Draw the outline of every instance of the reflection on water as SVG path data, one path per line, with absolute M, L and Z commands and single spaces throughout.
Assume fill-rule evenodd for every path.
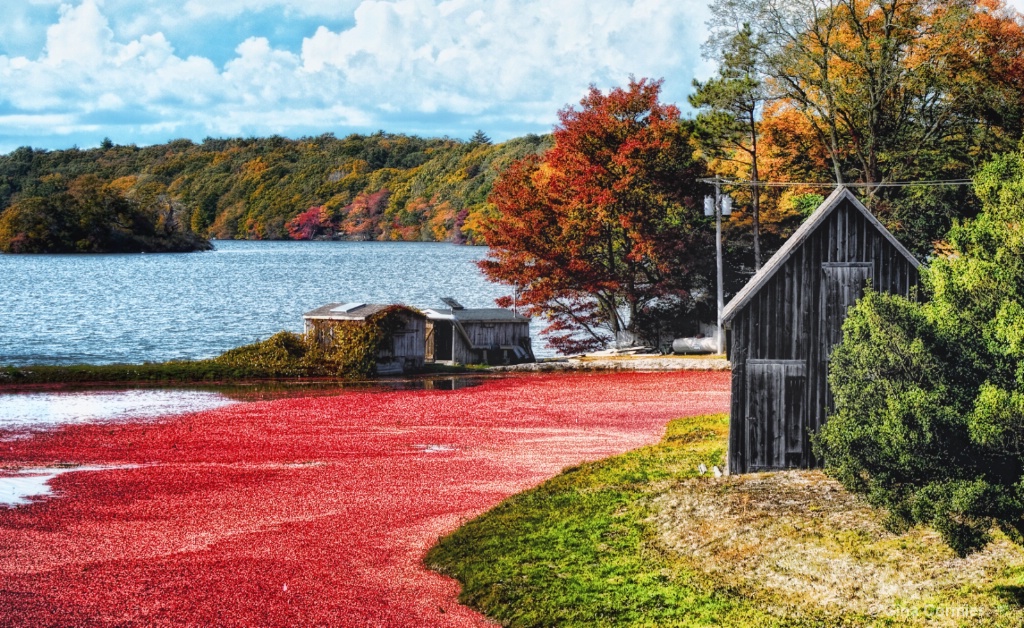
M 443 444 L 414 444 L 412 448 L 421 452 L 430 454 L 437 453 L 445 453 L 454 452 L 458 450 L 454 446 Z
M 372 392 L 382 392 L 402 390 L 457 390 L 478 385 L 489 379 L 495 379 L 494 375 L 447 375 L 441 376 L 398 377 L 364 381 L 260 381 L 212 386 L 204 386 L 203 390 L 215 391 L 237 401 L 259 401 L 310 396 L 333 396 L 357 391 Z
M 68 424 L 110 420 L 145 419 L 211 409 L 234 403 L 231 399 L 219 392 L 196 390 L 135 389 L 131 390 L 74 392 L 48 392 L 0 394 L 0 429 L 28 429 L 50 428 Z
M 449 375 L 405 378 L 387 378 L 370 381 L 349 382 L 337 381 L 261 381 L 211 386 L 207 385 L 185 388 L 178 384 L 173 388 L 152 387 L 114 390 L 90 388 L 64 388 L 58 392 L 22 392 L 0 393 L 0 429 L 46 429 L 68 424 L 114 420 L 147 419 L 213 409 L 237 402 L 249 402 L 312 396 L 334 396 L 356 391 L 382 392 L 400 390 L 456 390 L 481 384 L 488 376 Z

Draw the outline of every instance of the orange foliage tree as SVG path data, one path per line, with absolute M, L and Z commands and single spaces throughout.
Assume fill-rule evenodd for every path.
M 798 179 L 862 184 L 865 201 L 914 251 L 925 255 L 957 216 L 971 215 L 975 211 L 973 195 L 963 188 L 922 186 L 900 190 L 883 187 L 893 181 L 969 178 L 991 155 L 1012 148 L 1021 137 L 1024 87 L 1024 38 L 1019 15 L 997 0 L 714 0 L 710 51 L 720 58 L 724 53 L 721 43 L 741 31 L 740 24 L 754 27 L 750 39 L 756 46 L 758 76 L 775 108 L 766 107 L 760 124 L 769 125 L 771 116 L 784 116 L 780 123 L 792 126 L 794 114 L 803 118 L 801 130 L 810 130 L 814 146 L 800 154 L 791 154 L 793 167 L 782 180 Z M 792 141 L 776 133 L 783 146 L 774 148 L 765 128 L 762 133 L 764 151 L 786 153 Z M 828 167 L 809 173 L 804 168 L 824 152 Z

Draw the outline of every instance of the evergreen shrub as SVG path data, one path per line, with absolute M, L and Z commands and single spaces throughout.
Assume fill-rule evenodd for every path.
M 887 509 L 889 526 L 895 530 L 918 524 L 931 525 L 960 556 L 984 547 L 996 526 L 1018 543 L 1024 542 L 1024 152 L 997 157 L 980 172 L 974 183 L 984 209 L 975 219 L 956 224 L 949 234 L 946 252 L 922 268 L 922 295 L 911 299 L 869 291 L 851 310 L 843 328 L 843 340 L 832 353 L 829 378 L 835 409 L 815 439 L 816 454 L 824 459 L 827 471 L 851 490 L 863 494 L 871 504 Z

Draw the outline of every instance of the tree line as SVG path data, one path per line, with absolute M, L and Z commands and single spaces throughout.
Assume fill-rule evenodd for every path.
M 0 252 L 94 252 L 128 250 L 182 250 L 205 239 L 275 239 L 425 240 L 482 243 L 482 223 L 494 208 L 486 200 L 496 175 L 511 161 L 547 148 L 548 137 L 532 135 L 495 145 L 480 131 L 469 142 L 445 138 L 427 139 L 383 132 L 338 138 L 331 134 L 293 140 L 280 137 L 236 139 L 179 140 L 147 147 L 113 145 L 108 139 L 96 149 L 48 151 L 23 147 L 0 157 Z M 89 188 L 88 196 L 106 199 L 98 205 L 83 202 L 81 190 Z M 186 246 L 168 246 L 171 239 Z

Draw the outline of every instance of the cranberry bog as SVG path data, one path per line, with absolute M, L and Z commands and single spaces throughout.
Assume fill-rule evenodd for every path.
M 75 625 L 423 625 L 476 626 L 490 622 L 456 602 L 458 583 L 424 568 L 422 558 L 438 538 L 509 497 L 556 474 L 565 467 L 658 442 L 670 418 L 727 411 L 729 378 L 728 372 L 691 372 L 550 374 L 510 376 L 459 390 L 354 391 L 335 396 L 301 397 L 232 405 L 217 409 L 157 419 L 72 425 L 40 432 L 0 431 L 0 467 L 6 475 L 41 468 L 69 469 L 49 480 L 54 495 L 0 511 L 0 626 Z

